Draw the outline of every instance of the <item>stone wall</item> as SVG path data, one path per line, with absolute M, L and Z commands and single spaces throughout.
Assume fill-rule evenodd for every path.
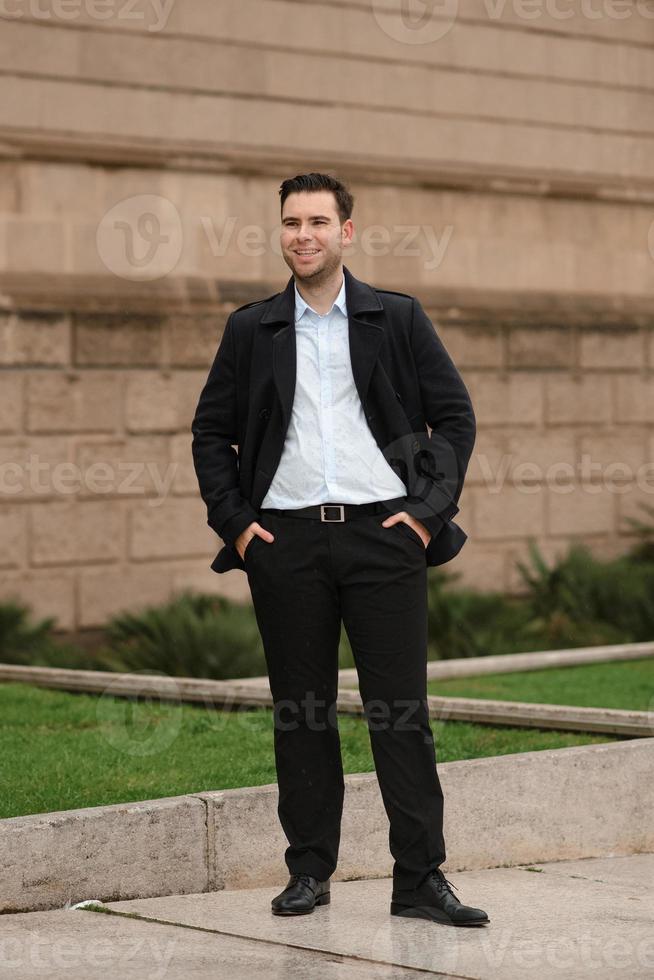
M 633 541 L 629 517 L 646 517 L 639 504 L 653 504 L 654 308 L 653 5 L 644 2 L 622 20 L 612 16 L 559 18 L 544 2 L 540 18 L 525 19 L 516 3 L 495 10 L 476 0 L 460 3 L 456 19 L 433 21 L 441 35 L 418 44 L 392 3 L 178 0 L 158 27 L 152 3 L 134 7 L 142 20 L 119 13 L 101 23 L 81 1 L 75 18 L 37 17 L 26 3 L 19 16 L 0 16 L 0 57 L 5 97 L 0 107 L 0 596 L 17 595 L 66 630 L 100 627 L 113 612 L 163 600 L 188 585 L 248 600 L 247 579 L 240 571 L 217 576 L 207 567 L 221 543 L 207 525 L 190 458 L 190 421 L 229 310 L 282 288 L 289 275 L 275 245 L 280 179 L 308 169 L 329 169 L 348 180 L 355 195 L 356 242 L 346 260 L 351 272 L 372 284 L 418 294 L 470 388 L 480 430 L 458 517 L 470 540 L 448 568 L 476 587 L 520 591 L 514 559 L 525 556 L 530 535 L 550 558 L 574 540 L 587 542 L 598 555 L 619 554 Z

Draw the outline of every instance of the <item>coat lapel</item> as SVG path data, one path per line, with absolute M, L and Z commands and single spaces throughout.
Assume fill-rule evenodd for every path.
M 363 317 L 364 313 L 377 313 L 383 310 L 383 305 L 376 292 L 366 284 L 357 279 L 344 267 L 349 343 L 352 373 L 361 402 L 365 405 L 371 376 L 383 339 L 383 327 Z M 291 277 L 284 291 L 275 297 L 260 322 L 279 326 L 273 336 L 272 373 L 282 409 L 285 435 L 290 421 L 295 390 L 296 365 L 295 310 L 294 278 Z

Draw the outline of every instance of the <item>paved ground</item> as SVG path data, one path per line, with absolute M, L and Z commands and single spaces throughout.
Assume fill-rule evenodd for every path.
M 486 909 L 492 922 L 476 929 L 459 929 L 430 922 L 391 917 L 388 912 L 391 884 L 389 879 L 332 883 L 332 903 L 300 918 L 271 916 L 269 901 L 286 883 L 274 887 L 109 903 L 105 914 L 81 908 L 0 916 L 0 976 L 21 980 L 46 977 L 50 980 L 133 980 L 192 980 L 196 978 L 235 980 L 258 975 L 263 980 L 306 980 L 317 976 L 326 980 L 408 980 L 425 976 L 549 980 L 588 978 L 638 980 L 654 976 L 654 853 L 632 856 L 569 861 L 523 867 L 446 874 L 463 902 Z

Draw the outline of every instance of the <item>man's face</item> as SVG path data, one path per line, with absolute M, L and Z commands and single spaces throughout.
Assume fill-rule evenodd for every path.
M 311 191 L 290 194 L 285 201 L 282 212 L 282 225 L 280 239 L 284 260 L 298 280 L 318 284 L 329 279 L 341 266 L 344 247 L 351 242 L 354 228 L 350 218 L 342 226 L 332 191 Z

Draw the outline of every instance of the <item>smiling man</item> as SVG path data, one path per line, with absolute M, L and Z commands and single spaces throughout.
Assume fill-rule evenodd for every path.
M 266 659 L 274 709 L 274 744 L 279 793 L 278 815 L 289 844 L 285 854 L 290 880 L 272 902 L 273 914 L 300 915 L 330 902 L 330 878 L 337 866 L 344 784 L 336 711 L 339 639 L 343 623 L 353 652 L 379 786 L 390 825 L 389 847 L 394 858 L 391 913 L 457 925 L 487 924 L 486 912 L 460 903 L 439 866 L 444 863 L 443 802 L 426 699 L 427 619 L 427 568 L 455 557 L 467 536 L 453 521 L 475 437 L 475 418 L 466 386 L 418 301 L 407 294 L 375 288 L 355 278 L 343 264 L 343 252 L 353 240 L 353 197 L 343 183 L 329 175 L 313 173 L 289 178 L 281 184 L 281 247 L 292 276 L 283 292 L 231 313 L 193 419 L 193 459 L 209 522 L 226 544 L 211 564 L 218 573 L 235 567 L 246 570 Z

